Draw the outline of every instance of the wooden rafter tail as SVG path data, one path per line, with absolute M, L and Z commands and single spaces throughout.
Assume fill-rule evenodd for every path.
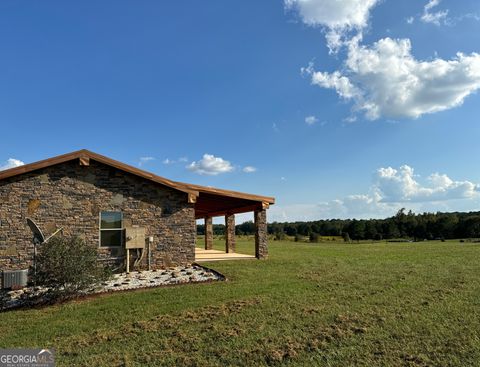
M 89 166 L 90 164 L 90 159 L 91 158 L 87 157 L 84 156 L 79 158 L 79 162 L 80 166 Z

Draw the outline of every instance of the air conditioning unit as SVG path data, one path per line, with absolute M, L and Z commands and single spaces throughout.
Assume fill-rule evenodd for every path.
M 26 286 L 28 281 L 28 269 L 23 270 L 4 270 L 2 278 L 2 288 L 7 289 L 18 289 L 22 288 Z

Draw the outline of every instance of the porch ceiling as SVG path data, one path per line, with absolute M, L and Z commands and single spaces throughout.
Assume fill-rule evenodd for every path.
M 257 201 L 212 194 L 202 192 L 197 199 L 195 206 L 195 215 L 197 219 L 201 218 L 226 215 L 227 214 L 232 214 L 243 213 L 263 209 L 269 206 L 267 202 Z

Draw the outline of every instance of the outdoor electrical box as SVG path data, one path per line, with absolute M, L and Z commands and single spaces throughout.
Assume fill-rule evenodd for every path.
M 128 249 L 144 249 L 145 247 L 146 232 L 144 227 L 139 227 L 131 226 L 133 227 L 129 227 L 125 228 L 125 248 Z

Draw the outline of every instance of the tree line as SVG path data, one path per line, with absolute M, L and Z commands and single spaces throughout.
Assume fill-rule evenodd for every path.
M 274 222 L 268 224 L 268 233 L 279 239 L 286 235 L 291 236 L 341 236 L 346 239 L 359 240 L 403 239 L 422 240 L 465 238 L 480 238 L 480 212 L 427 213 L 417 214 L 402 208 L 394 216 L 384 219 L 334 219 L 303 222 Z M 256 226 L 251 221 L 236 225 L 236 235 L 254 235 Z M 226 227 L 222 224 L 214 224 L 213 229 L 215 235 L 223 235 Z M 204 235 L 204 225 L 197 225 L 198 234 Z

